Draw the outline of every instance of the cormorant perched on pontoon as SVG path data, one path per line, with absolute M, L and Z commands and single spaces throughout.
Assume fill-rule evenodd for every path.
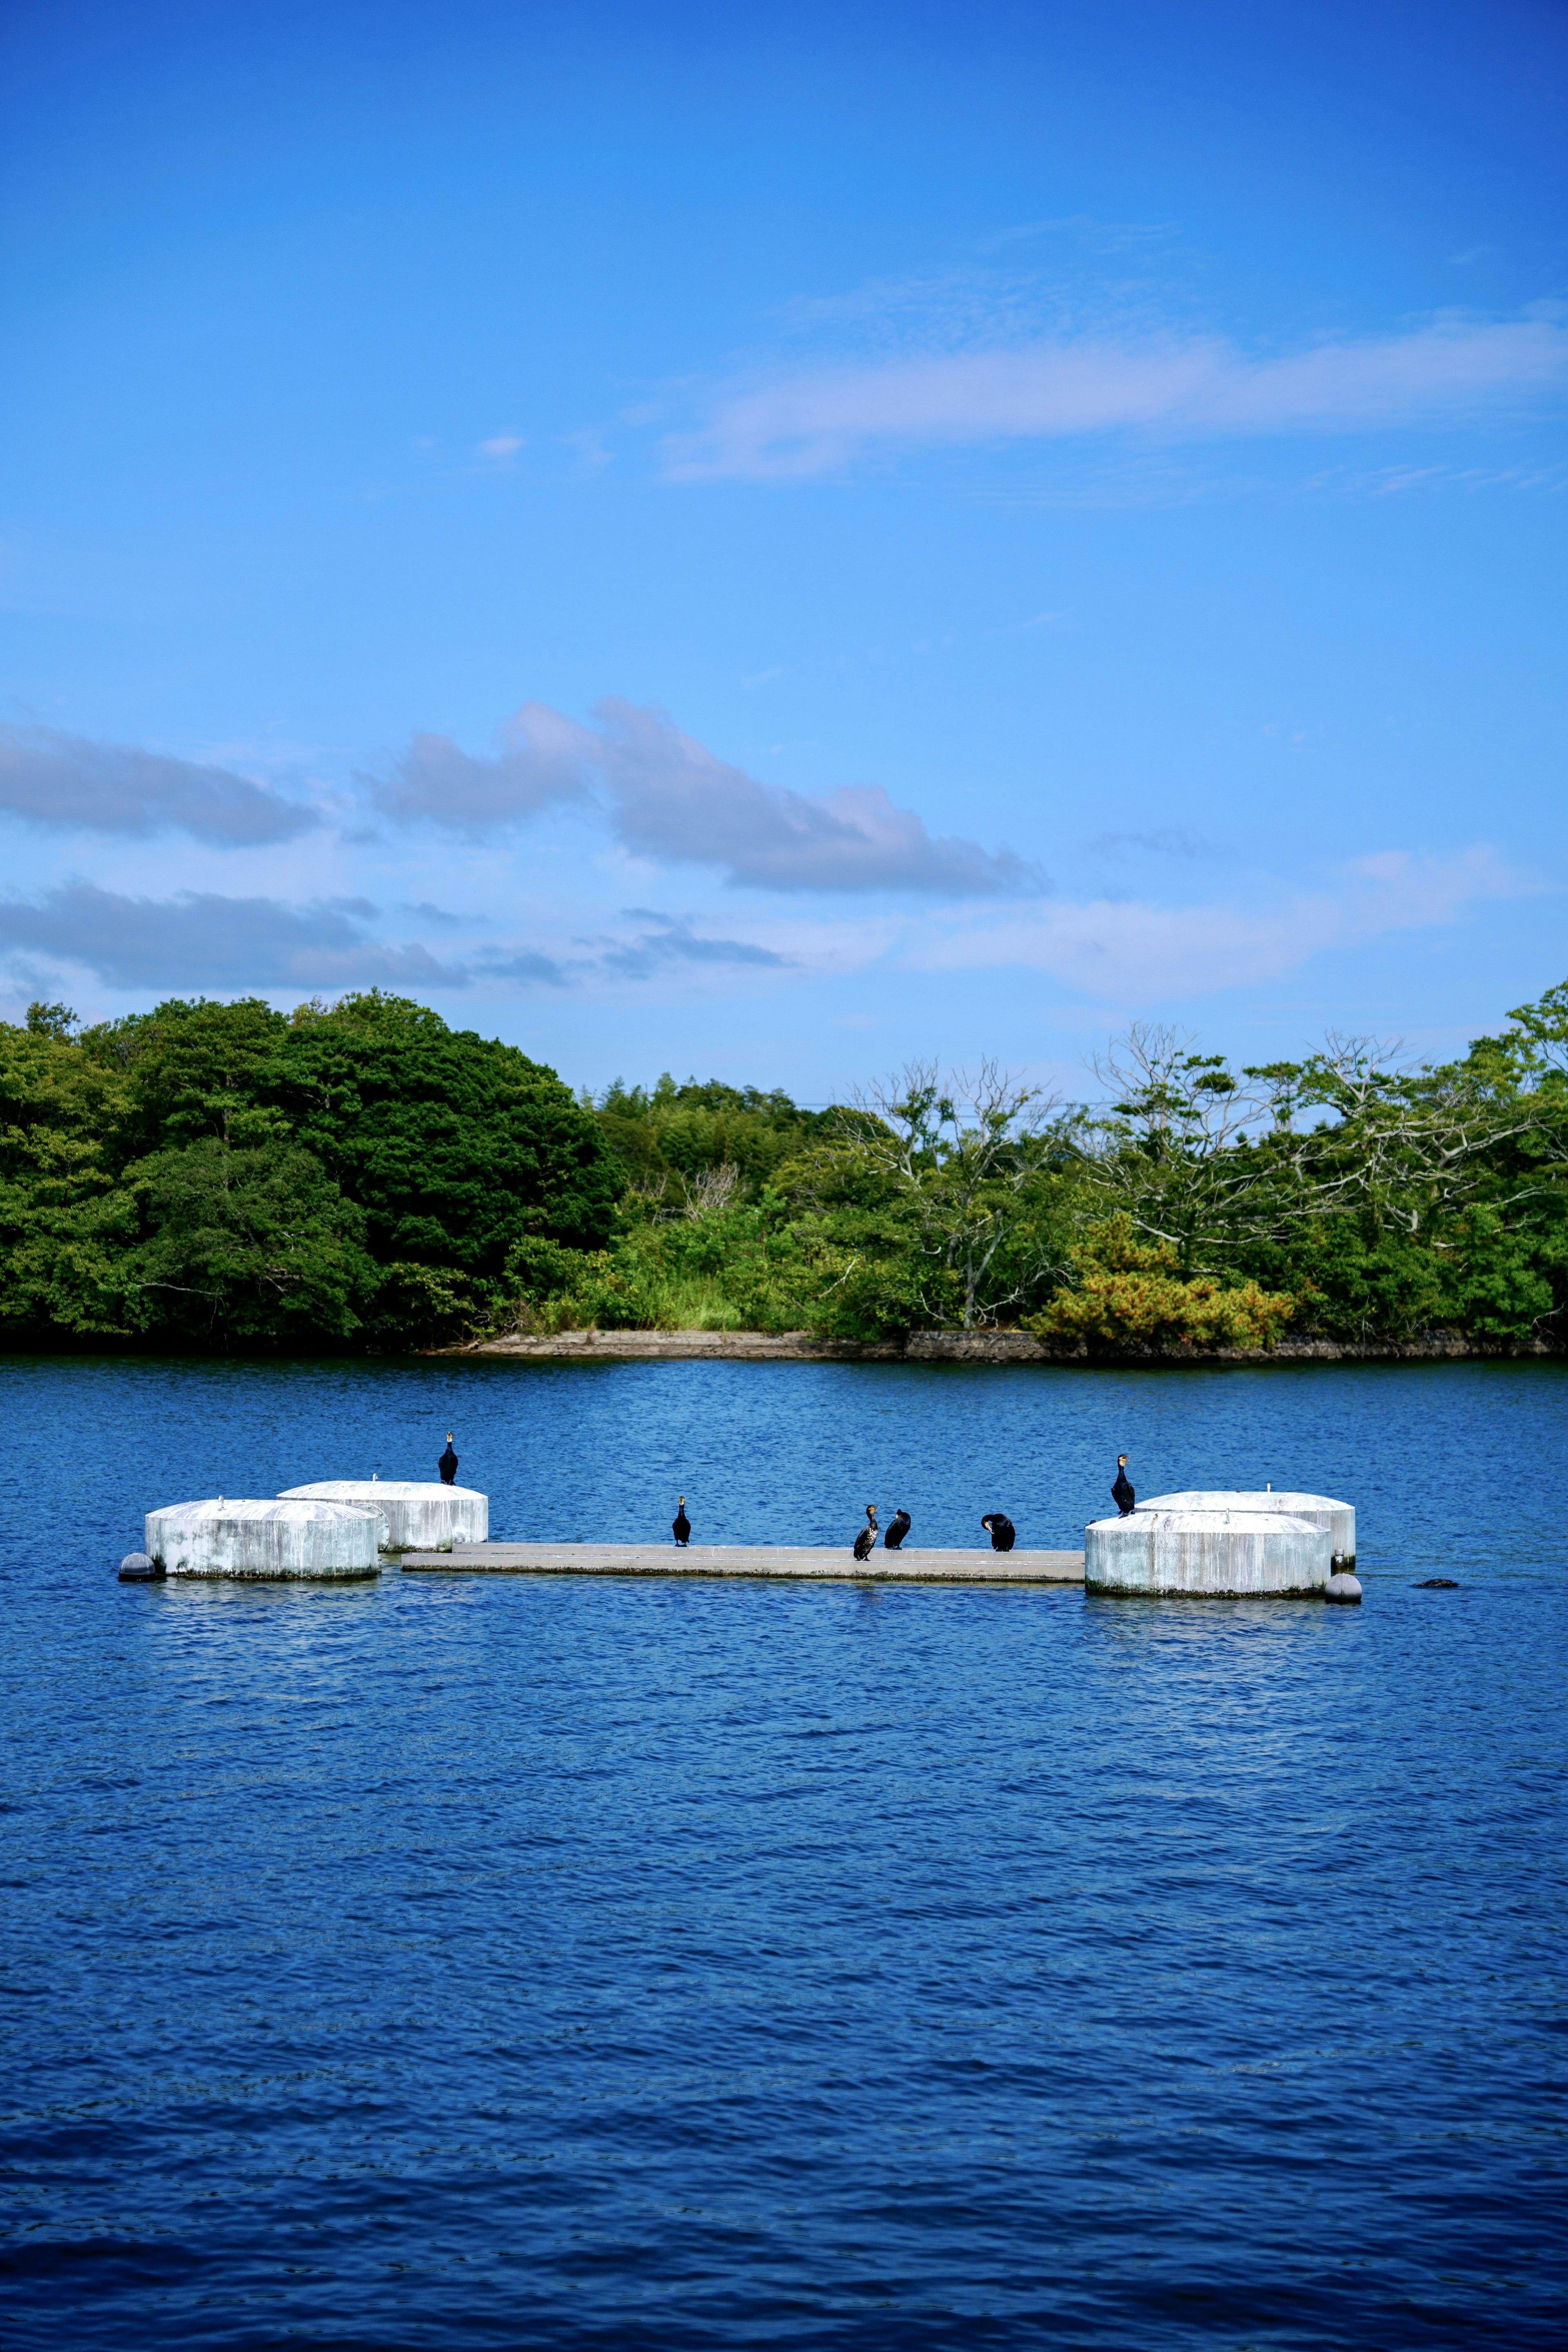
M 886 1529 L 883 1539 L 885 1549 L 899 1549 L 911 1525 L 910 1517 L 907 1510 L 900 1507 Z
M 858 1533 L 853 1545 L 853 1556 L 858 1561 L 865 1561 L 876 1542 L 878 1531 L 877 1523 L 877 1507 L 873 1504 L 866 1507 L 868 1525 Z
M 672 1532 L 676 1545 L 681 1548 L 689 1545 L 691 1529 L 691 1524 L 686 1513 L 683 1495 L 678 1497 L 678 1512 L 672 1523 Z
M 1122 1454 L 1118 1457 L 1118 1473 L 1111 1490 L 1112 1498 L 1116 1501 L 1121 1517 L 1131 1515 L 1135 1505 L 1135 1491 L 1126 1474 L 1127 1456 Z
M 446 1449 L 439 1458 L 437 1465 L 442 1484 L 454 1485 L 458 1465 L 458 1459 L 453 1448 L 453 1433 L 447 1432 Z
M 981 1525 L 989 1531 L 993 1549 L 999 1552 L 1010 1551 L 1015 1546 L 1016 1530 L 1010 1519 L 1003 1513 L 991 1513 L 982 1517 Z

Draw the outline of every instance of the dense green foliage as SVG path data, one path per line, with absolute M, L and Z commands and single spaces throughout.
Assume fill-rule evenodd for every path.
M 0 1324 L 14 1333 L 159 1333 L 203 1339 L 402 1344 L 454 1333 L 501 1313 L 516 1291 L 508 1259 L 532 1242 L 580 1253 L 602 1245 L 613 1231 L 620 1177 L 599 1129 L 556 1077 L 513 1048 L 453 1031 L 429 1010 L 374 992 L 280 1015 L 263 1003 L 164 1003 L 153 1013 L 76 1034 L 63 1007 L 34 1006 L 26 1030 L 0 1025 Z
M 670 1079 L 575 1100 L 552 1071 L 409 1003 L 374 992 L 279 1014 L 261 1001 L 180 1003 L 83 1031 L 63 1005 L 34 1005 L 25 1029 L 0 1024 L 0 1329 L 15 1343 L 142 1336 L 154 1344 L 403 1348 L 494 1330 L 606 1327 L 804 1328 L 854 1338 L 1014 1322 L 1072 1348 L 1268 1346 L 1287 1331 L 1361 1339 L 1453 1332 L 1488 1342 L 1564 1338 L 1568 1304 L 1568 983 L 1447 1066 L 1397 1066 L 1360 1043 L 1332 1040 L 1315 1056 L 1238 1071 L 1168 1033 L 1137 1029 L 1110 1054 L 1098 1108 L 1059 1106 L 986 1065 L 967 1082 L 913 1066 L 897 1086 L 831 1110 L 804 1111 L 782 1094 Z

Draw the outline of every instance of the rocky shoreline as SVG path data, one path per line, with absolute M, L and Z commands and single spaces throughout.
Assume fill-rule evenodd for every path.
M 916 1332 L 905 1342 L 868 1343 L 826 1339 L 805 1332 L 670 1330 L 575 1330 L 552 1335 L 515 1332 L 437 1350 L 435 1354 L 584 1360 L 771 1360 L 905 1361 L 1061 1366 L 1224 1364 L 1246 1365 L 1552 1357 L 1564 1352 L 1546 1340 L 1479 1342 L 1447 1334 L 1352 1342 L 1317 1339 L 1282 1339 L 1269 1349 L 1155 1348 L 1050 1349 L 1021 1330 Z

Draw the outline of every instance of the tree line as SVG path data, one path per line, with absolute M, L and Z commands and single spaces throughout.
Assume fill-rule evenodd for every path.
M 34 1003 L 24 1025 L 0 1024 L 0 1331 L 13 1347 L 134 1340 L 158 1346 L 408 1349 L 521 1328 L 761 1328 L 870 1339 L 931 1328 L 1021 1326 L 1055 1345 L 1103 1349 L 1270 1345 L 1287 1332 L 1367 1339 L 1448 1331 L 1488 1342 L 1563 1338 L 1568 1297 L 1568 982 L 1448 1063 L 1413 1065 L 1365 1040 L 1333 1037 L 1303 1060 L 1238 1068 L 1168 1029 L 1135 1027 L 1099 1064 L 1100 1099 L 1065 1104 L 985 1062 L 966 1075 L 920 1064 L 828 1110 L 804 1110 L 782 1092 L 672 1079 L 575 1097 L 547 1066 L 375 990 L 279 1013 L 264 1002 L 168 1001 L 146 1013 L 83 1027 L 65 1005 Z

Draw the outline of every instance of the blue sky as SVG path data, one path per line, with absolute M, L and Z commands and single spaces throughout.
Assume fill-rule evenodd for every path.
M 0 484 L 0 1013 L 58 995 L 93 1017 L 179 992 L 299 998 L 380 982 L 527 1048 L 578 1084 L 687 1071 L 784 1087 L 815 1102 L 915 1055 L 1000 1059 L 1075 1094 L 1102 1035 L 1142 1017 L 1264 1059 L 1348 1028 L 1443 1055 L 1564 974 L 1563 550 L 1568 511 L 1568 15 L 1537 5 L 1340 5 L 667 8 L 25 5 L 0 35 L 4 475 Z

